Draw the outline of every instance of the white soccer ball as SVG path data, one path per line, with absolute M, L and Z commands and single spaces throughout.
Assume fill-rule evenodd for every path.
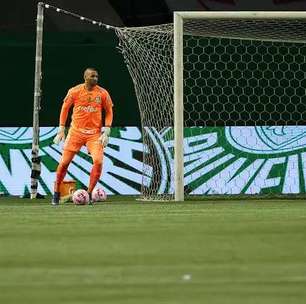
M 73 193 L 72 200 L 75 205 L 83 205 L 88 204 L 89 200 L 89 195 L 87 191 L 82 189 L 78 189 L 80 190 L 77 190 Z
M 101 188 L 95 188 L 92 193 L 92 198 L 93 202 L 98 202 L 105 201 L 107 197 L 106 192 Z

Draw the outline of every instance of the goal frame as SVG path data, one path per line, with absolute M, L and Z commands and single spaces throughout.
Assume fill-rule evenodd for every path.
M 178 12 L 174 12 L 173 31 L 173 60 L 174 100 L 173 99 L 174 110 L 174 201 L 184 201 L 184 72 L 183 52 L 184 42 L 184 21 L 200 19 L 205 20 L 270 20 L 291 20 L 306 19 L 306 12 L 298 11 L 229 11 L 223 12 L 201 11 L 193 12 L 182 11 Z M 36 198 L 38 182 L 41 168 L 39 153 L 39 113 L 41 100 L 42 60 L 42 48 L 44 8 L 52 8 L 57 12 L 72 16 L 78 19 L 106 29 L 119 29 L 103 23 L 53 6 L 42 2 L 37 3 L 37 14 L 35 68 L 34 100 L 33 107 L 33 130 L 32 153 L 31 190 L 31 198 Z
M 174 117 L 174 196 L 175 201 L 184 201 L 184 130 L 184 81 L 183 72 L 184 68 L 183 57 L 184 20 L 211 19 L 225 20 L 229 19 L 244 20 L 267 20 L 271 19 L 286 20 L 306 19 L 306 12 L 298 11 L 228 11 L 224 12 L 220 11 L 196 11 L 192 12 L 182 11 L 175 11 L 174 16 L 173 28 L 174 36 Z

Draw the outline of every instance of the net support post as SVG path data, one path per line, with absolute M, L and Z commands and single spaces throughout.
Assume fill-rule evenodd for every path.
M 184 98 L 183 73 L 183 19 L 179 12 L 174 12 L 174 171 L 175 201 L 184 201 L 184 140 L 183 142 L 184 134 L 183 121 L 184 111 L 183 102 Z
M 33 129 L 32 152 L 32 159 L 31 182 L 31 199 L 36 198 L 37 195 L 38 181 L 40 175 L 41 167 L 39 155 L 39 115 L 40 107 L 41 95 L 42 63 L 42 53 L 43 31 L 44 5 L 42 2 L 39 2 L 37 6 L 36 34 L 36 43 L 35 66 L 35 76 L 34 91 L 33 114 Z

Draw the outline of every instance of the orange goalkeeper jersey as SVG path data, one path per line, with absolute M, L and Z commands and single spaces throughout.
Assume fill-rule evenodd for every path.
M 97 133 L 101 131 L 102 123 L 102 110 L 105 109 L 105 126 L 111 126 L 113 118 L 113 113 L 112 108 L 113 104 L 110 96 L 108 92 L 103 88 L 97 85 L 93 89 L 89 91 L 85 86 L 85 84 L 81 84 L 72 88 L 68 91 L 67 95 L 64 99 L 60 115 L 60 125 L 65 125 L 69 111 L 69 110 L 73 105 L 73 111 L 71 125 L 72 128 L 83 133 L 91 133 L 89 134 Z

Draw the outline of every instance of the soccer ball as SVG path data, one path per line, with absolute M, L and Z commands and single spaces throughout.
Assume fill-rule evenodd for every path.
M 102 188 L 95 188 L 92 193 L 92 198 L 93 202 L 98 202 L 105 201 L 107 197 L 106 193 L 105 192 Z
M 89 200 L 89 195 L 86 190 L 80 189 L 78 190 L 77 190 L 73 193 L 72 200 L 75 205 L 83 205 L 88 204 Z

